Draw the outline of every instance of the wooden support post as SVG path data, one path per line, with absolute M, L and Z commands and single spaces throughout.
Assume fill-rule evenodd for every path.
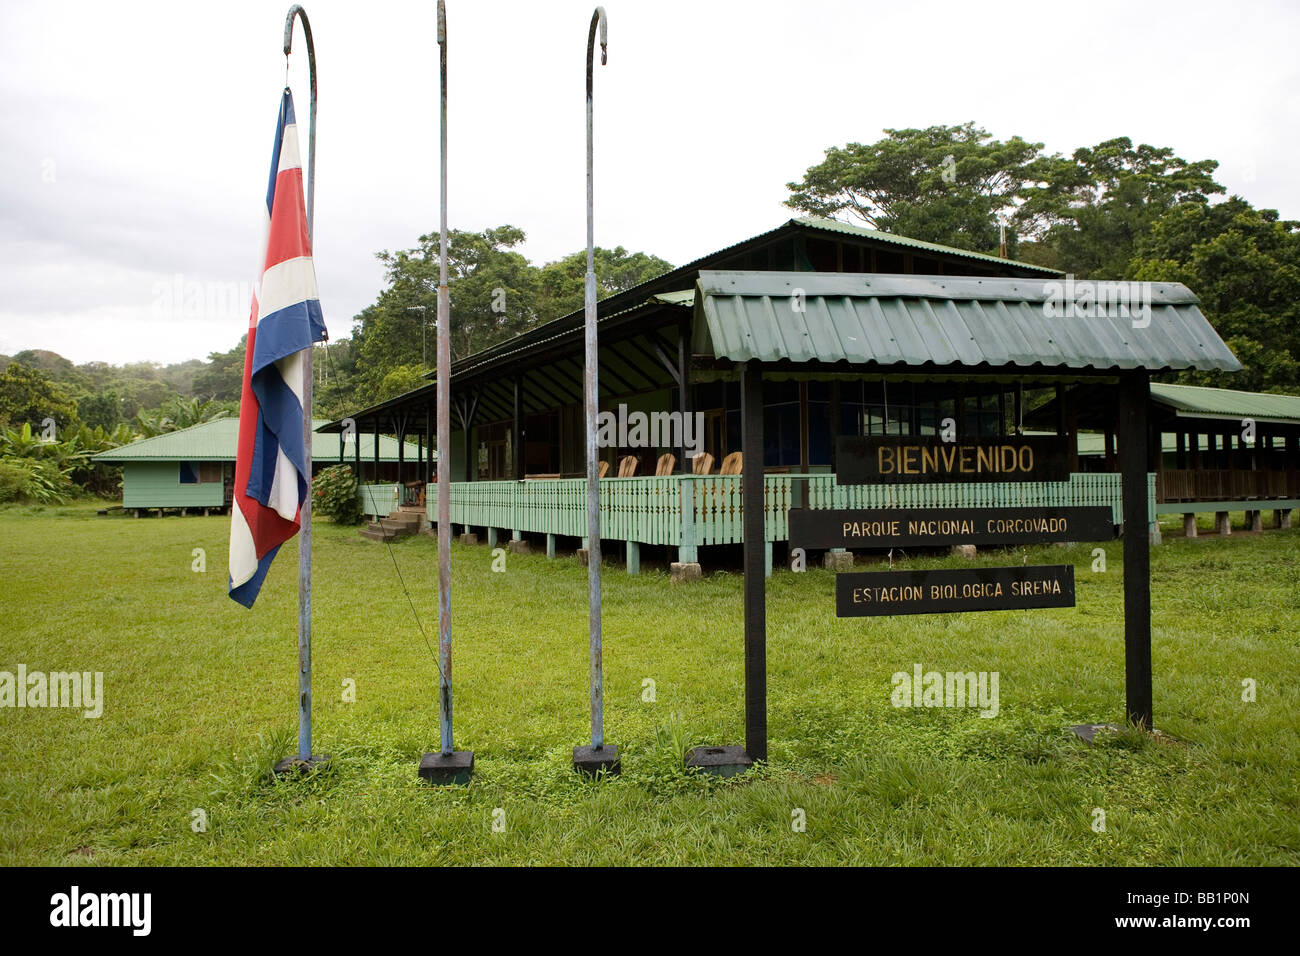
M 498 541 L 498 537 L 497 528 L 493 527 L 489 527 L 486 529 L 487 533 L 487 540 L 489 549 L 493 549 L 497 547 Z
M 556 555 L 556 534 L 547 532 L 546 537 L 546 555 L 547 559 L 554 559 Z
M 433 482 L 434 466 L 434 440 L 432 432 L 434 421 L 434 414 L 431 406 L 426 406 L 426 417 L 424 467 L 424 481 L 426 485 Z
M 691 479 L 680 480 L 681 536 L 678 551 L 678 565 L 695 565 L 698 572 L 698 552 L 695 528 L 694 488 L 695 482 Z
M 523 380 L 522 375 L 516 375 L 514 380 L 513 409 L 513 434 L 511 472 L 515 480 L 524 480 L 524 458 L 523 449 L 524 443 Z
M 1151 641 L 1150 555 L 1147 490 L 1149 374 L 1143 369 L 1125 373 L 1120 384 L 1119 444 L 1124 524 L 1123 567 L 1125 644 L 1126 720 L 1147 731 L 1153 728 Z
M 629 539 L 626 543 L 626 570 L 629 575 L 638 575 L 640 571 L 640 543 Z
M 745 734 L 745 752 L 752 761 L 765 761 L 767 756 L 766 691 L 766 619 L 764 563 L 764 437 L 763 382 L 761 368 L 757 362 L 750 362 L 743 366 L 741 384 L 743 548 L 744 552 Z
M 693 429 L 690 372 L 690 347 L 691 321 L 689 317 L 679 319 L 678 328 L 677 367 L 679 407 L 681 415 L 683 441 L 688 427 Z M 687 450 L 683 445 L 677 450 L 679 472 L 683 474 L 692 474 L 693 463 L 687 456 Z M 704 434 L 693 435 L 700 451 L 704 451 Z
M 829 384 L 829 413 L 830 417 L 829 430 L 831 472 L 837 473 L 837 442 L 840 432 L 842 419 L 841 398 L 841 385 L 840 380 L 836 379 Z

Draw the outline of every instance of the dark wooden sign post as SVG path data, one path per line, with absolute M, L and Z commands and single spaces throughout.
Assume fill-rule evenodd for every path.
M 1108 508 L 944 509 L 824 512 L 792 510 L 790 541 L 803 547 L 898 547 L 956 543 L 1006 544 L 1110 539 L 1114 536 Z M 745 725 L 745 746 L 696 746 L 687 756 L 686 766 L 724 775 L 736 774 L 767 758 L 766 695 L 766 640 L 762 373 L 758 362 L 744 363 L 741 376 Z M 1074 606 L 1073 566 L 1040 566 L 837 574 L 837 611 L 848 616 Z M 1119 441 L 1122 492 L 1126 721 L 1148 732 L 1153 728 L 1148 487 L 1148 428 L 1149 372 L 1142 369 L 1121 371 Z M 891 439 L 840 438 L 836 453 L 837 481 L 842 483 L 957 480 L 1006 481 L 1065 480 L 1059 438 L 1010 438 L 953 442 L 949 451 L 930 438 L 892 439 L 893 454 L 882 452 Z M 886 588 L 892 609 L 882 609 L 879 600 L 862 601 L 863 589 Z M 1087 741 L 1100 725 L 1081 725 L 1072 729 Z M 930 522 L 969 522 L 957 528 L 930 526 Z M 851 528 L 855 521 L 881 524 L 864 529 Z M 940 530 L 960 536 L 946 539 Z
M 1123 576 L 1124 596 L 1126 720 L 1148 732 L 1153 729 L 1150 570 L 1148 495 L 1148 439 L 1149 373 L 1144 369 L 1123 373 L 1120 386 L 1120 420 L 1119 433 L 1123 521 Z

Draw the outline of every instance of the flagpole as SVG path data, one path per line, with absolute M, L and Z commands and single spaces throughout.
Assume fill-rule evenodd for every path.
M 587 553 L 589 596 L 589 669 L 591 728 L 591 746 L 574 748 L 573 763 L 577 771 L 590 774 L 619 772 L 617 747 L 605 744 L 603 726 L 603 681 L 601 603 L 601 563 L 599 505 L 599 481 L 596 434 L 599 409 L 596 280 L 594 269 L 593 103 L 594 48 L 599 29 L 602 66 L 607 62 L 607 19 L 604 7 L 596 7 L 590 23 L 586 58 L 587 208 L 587 268 L 585 276 L 585 335 L 584 380 L 587 486 Z
M 312 614 L 311 610 L 312 500 L 311 490 L 313 422 L 313 341 L 303 353 L 303 383 L 302 390 L 304 457 L 308 491 L 300 512 L 298 584 L 298 705 L 299 728 L 297 757 L 287 759 L 276 766 L 277 772 L 310 769 L 327 761 L 328 757 L 319 757 L 312 754 L 311 662 Z M 312 246 L 314 231 L 314 188 L 317 99 L 317 80 L 313 38 L 308 17 L 301 4 L 293 4 L 286 15 L 283 39 L 283 51 L 287 60 L 291 52 L 294 20 L 300 17 L 307 46 L 310 88 L 306 209 L 308 247 Z
M 454 751 L 452 728 L 451 586 L 450 563 L 450 502 L 451 490 L 449 460 L 450 432 L 450 331 L 449 324 L 447 178 L 448 161 L 447 134 L 447 32 L 444 0 L 437 0 L 437 42 L 439 46 L 440 90 L 440 207 L 439 280 L 437 296 L 437 359 L 436 382 L 438 468 L 437 527 L 439 622 L 440 716 L 440 751 L 423 755 L 417 771 L 421 777 L 435 784 L 468 784 L 473 771 L 474 755 L 472 751 Z M 468 454 L 468 433 L 466 429 L 465 441 Z

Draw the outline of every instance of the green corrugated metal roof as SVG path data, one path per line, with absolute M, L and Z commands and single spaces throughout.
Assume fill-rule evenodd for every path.
M 1252 418 L 1257 420 L 1300 421 L 1300 396 L 1250 392 L 1215 388 L 1158 383 L 1151 383 L 1151 392 L 1154 399 L 1190 416 L 1218 416 L 1230 418 Z
M 1240 370 L 1240 364 L 1196 306 L 1198 299 L 1182 284 L 1150 283 L 1150 323 L 1137 329 L 1129 317 L 1104 313 L 1096 318 L 1049 316 L 1044 304 L 1062 293 L 1062 283 L 1053 280 L 858 274 L 701 271 L 697 289 L 697 319 L 692 352 L 740 362 L 748 360 L 896 365 L 1041 366 L 1057 368 Z
M 94 460 L 109 463 L 133 461 L 235 461 L 238 436 L 238 418 L 224 418 L 137 441 L 97 455 Z M 313 436 L 312 459 L 337 460 L 339 453 L 339 438 L 337 434 L 317 434 Z M 396 461 L 398 457 L 398 442 L 393 438 L 381 435 L 379 448 L 381 461 Z M 359 434 L 361 461 L 373 461 L 374 453 L 373 435 Z M 408 441 L 405 456 L 408 461 L 419 461 L 419 447 Z M 349 444 L 346 449 L 346 459 L 353 459 L 353 449 Z M 327 422 L 323 420 L 314 420 L 314 427 L 318 428 Z
M 963 257 L 1037 272 L 1047 275 L 1062 275 L 1059 270 L 1011 259 L 911 238 L 865 227 L 841 222 L 837 220 L 817 217 L 797 217 L 795 221 L 810 227 L 836 233 L 871 239 L 917 251 L 927 251 Z

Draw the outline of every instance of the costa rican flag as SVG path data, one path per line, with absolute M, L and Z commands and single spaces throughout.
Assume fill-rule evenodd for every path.
M 327 337 L 319 302 L 308 233 L 292 94 L 286 86 L 282 96 L 273 147 L 267 193 L 264 267 L 254 292 L 248 330 L 233 497 L 229 563 L 229 596 L 246 607 L 252 607 L 279 546 L 297 533 L 310 479 L 305 465 L 305 434 L 302 401 L 305 376 L 304 350 Z

